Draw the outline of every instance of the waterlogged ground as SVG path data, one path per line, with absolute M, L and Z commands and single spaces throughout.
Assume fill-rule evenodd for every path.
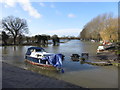
M 82 64 L 79 62 L 73 62 L 70 57 L 73 53 L 81 54 L 81 53 L 85 52 L 89 53 L 90 56 L 95 56 L 96 54 L 96 50 L 98 46 L 98 43 L 87 42 L 83 42 L 78 40 L 72 40 L 68 42 L 60 44 L 60 46 L 54 46 L 50 45 L 47 47 L 43 47 L 45 48 L 47 52 L 56 53 L 61 53 L 65 55 L 65 59 L 63 62 L 63 66 L 65 73 L 59 73 L 55 71 L 49 71 L 33 65 L 28 64 L 26 65 L 24 61 L 24 56 L 26 51 L 29 46 L 14 46 L 0 47 L 0 48 L 2 51 L 2 57 L 3 61 L 21 68 L 23 68 L 46 75 L 51 77 L 55 77 L 55 78 L 69 82 L 74 84 L 77 85 L 84 87 L 93 88 L 117 88 L 118 86 L 118 68 L 114 66 L 94 66 L 86 64 Z

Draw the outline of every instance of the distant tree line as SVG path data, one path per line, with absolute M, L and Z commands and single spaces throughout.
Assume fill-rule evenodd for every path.
M 94 18 L 89 22 L 85 25 L 81 33 L 80 34 L 80 38 L 83 40 L 92 40 L 90 39 L 99 40 L 97 41 L 102 40 L 106 40 L 110 41 L 114 42 L 112 41 L 117 41 L 118 39 L 118 18 L 112 16 L 114 15 L 111 14 L 104 14 L 100 15 Z
M 28 24 L 27 26 L 27 21 L 24 19 L 20 19 L 22 18 L 11 16 L 10 16 L 3 18 L 1 21 L 0 29 L 1 27 L 2 29 L 2 31 L 0 35 L 2 38 L 2 45 L 40 45 L 47 46 L 50 42 L 47 41 L 50 40 L 51 40 L 54 46 L 57 45 L 59 45 L 60 41 L 60 39 L 65 39 L 69 40 L 74 39 L 79 39 L 79 37 L 69 36 L 57 37 L 59 36 L 55 35 L 52 36 L 44 34 L 40 35 L 39 34 L 34 36 L 28 36 L 24 35 L 29 33 Z
M 75 37 L 76 36 L 71 36 L 67 35 L 69 36 L 63 36 L 59 38 L 62 39 L 66 39 L 71 40 L 78 39 L 79 40 L 80 39 L 79 36 Z
M 11 16 L 10 16 L 3 18 L 1 21 L 0 29 L 1 27 L 2 29 L 2 31 L 0 35 L 2 38 L 2 45 L 41 45 L 45 46 L 49 44 L 48 40 L 52 40 L 53 45 L 59 45 L 60 41 L 60 39 L 75 39 L 75 37 L 61 37 L 61 38 L 56 35 L 51 36 L 49 35 L 44 35 L 46 34 L 38 35 L 40 34 L 33 36 L 26 36 L 24 35 L 29 33 L 29 31 L 28 26 L 26 20 L 24 19 L 20 19 L 22 18 Z

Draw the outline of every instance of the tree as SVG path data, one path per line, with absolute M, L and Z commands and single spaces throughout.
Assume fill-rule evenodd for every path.
M 30 37 L 26 36 L 25 39 L 27 44 L 29 44 L 31 40 L 30 41 Z
M 45 45 L 43 46 L 48 45 L 48 41 L 50 38 L 50 36 L 48 35 L 43 34 L 41 35 L 42 39 L 42 44 Z
M 13 38 L 14 44 L 16 44 L 16 38 L 20 35 L 25 34 L 23 33 L 28 33 L 28 28 L 27 23 L 25 19 L 21 19 L 18 17 L 9 16 L 7 17 L 2 19 L 2 27 L 4 30 L 9 32 L 9 34 L 11 34 Z
M 59 45 L 59 43 L 60 41 L 58 36 L 56 35 L 54 35 L 52 36 L 53 46 L 58 45 Z
M 36 42 L 37 44 L 41 44 L 42 36 L 40 35 L 35 35 Z
M 4 42 L 4 45 L 7 45 L 7 41 L 9 38 L 9 37 L 4 30 L 3 32 L 2 30 L 2 42 Z
M 100 34 L 103 40 L 107 40 L 112 41 L 110 40 L 115 41 L 119 40 L 118 39 L 118 22 L 117 18 L 108 18 L 110 19 L 106 20 L 106 26 L 104 26 L 103 30 L 101 30 Z
M 83 39 L 92 39 L 99 40 L 103 39 L 101 40 L 117 41 L 118 37 L 118 21 L 116 17 L 115 19 L 111 13 L 109 14 L 103 14 L 98 16 L 94 18 L 89 22 L 85 25 L 81 33 L 80 34 L 80 38 Z
M 50 36 L 48 35 L 43 34 L 41 35 L 35 35 L 35 37 L 37 44 L 40 44 L 46 46 L 44 45 L 48 45 L 48 41 L 50 38 Z
M 20 34 L 17 38 L 17 41 L 19 45 L 23 43 L 24 39 L 24 36 Z

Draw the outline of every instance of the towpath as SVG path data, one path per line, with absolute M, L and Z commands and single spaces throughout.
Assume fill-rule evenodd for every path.
M 81 88 L 82 90 L 82 87 L 77 86 L 67 82 L 64 82 L 64 81 L 49 77 L 43 75 L 30 71 L 26 70 L 10 65 L 6 63 L 2 63 L 2 88 Z

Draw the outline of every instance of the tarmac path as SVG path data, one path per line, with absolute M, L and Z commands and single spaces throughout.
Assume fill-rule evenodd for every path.
M 26 70 L 10 65 L 6 63 L 2 63 L 2 86 L 3 90 L 5 88 L 81 88 L 82 90 L 82 87 L 77 86 L 67 82 L 53 78 L 46 76 L 30 71 Z

